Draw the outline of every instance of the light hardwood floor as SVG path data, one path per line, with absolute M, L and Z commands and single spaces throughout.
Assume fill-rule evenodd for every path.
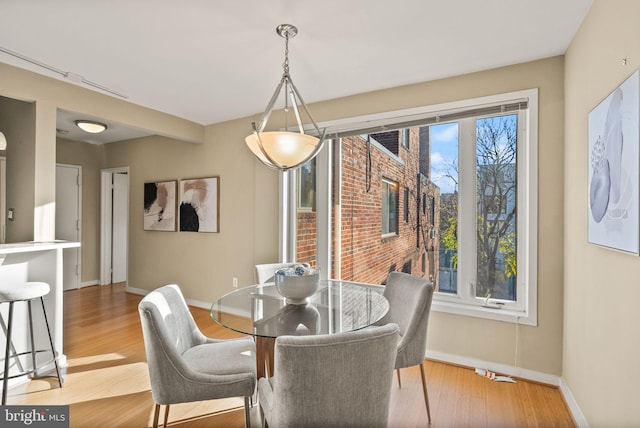
M 66 370 L 64 387 L 60 389 L 54 379 L 35 380 L 12 388 L 9 392 L 8 404 L 70 405 L 70 427 L 146 427 L 151 426 L 153 407 L 137 305 L 142 296 L 126 293 L 122 283 L 111 286 L 95 286 L 64 292 L 64 345 L 69 364 Z M 433 427 L 574 427 L 575 425 L 557 388 L 519 380 L 516 384 L 493 382 L 475 374 L 473 369 L 454 366 L 428 360 L 425 364 L 430 401 Z M 244 427 L 244 421 L 241 398 L 171 406 L 170 426 L 183 428 L 212 427 Z M 423 399 L 419 368 L 402 369 L 402 389 L 398 388 L 394 375 L 391 398 L 389 427 L 394 428 L 427 427 L 427 419 Z M 212 337 L 229 338 L 238 335 L 217 325 L 209 316 L 208 310 L 191 308 L 196 321 L 204 333 Z M 260 426 L 258 411 L 256 406 L 252 410 L 252 426 Z

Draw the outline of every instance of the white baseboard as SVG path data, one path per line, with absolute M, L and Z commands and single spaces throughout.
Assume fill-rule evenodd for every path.
M 494 372 L 555 386 L 559 386 L 559 376 L 513 366 L 509 365 L 486 361 L 469 357 L 452 354 L 436 351 L 427 350 L 427 358 L 469 367 L 474 368 L 483 368 Z
M 207 310 L 211 308 L 211 302 L 205 302 L 197 300 L 189 299 L 185 299 L 188 305 L 200 308 L 207 309 Z
M 494 372 L 558 387 L 565 400 L 574 419 L 579 428 L 588 428 L 589 425 L 577 402 L 573 396 L 569 388 L 564 379 L 560 376 L 499 363 L 491 362 L 469 357 L 437 351 L 427 350 L 427 358 L 453 364 L 464 366 L 471 368 L 483 368 Z M 210 309 L 212 303 L 190 299 L 186 299 L 188 305 L 205 309 Z M 145 295 L 149 293 L 149 290 L 135 288 L 126 286 L 126 291 L 136 294 Z M 248 314 L 236 314 L 246 316 Z
M 142 289 L 131 287 L 129 287 L 128 284 L 125 288 L 125 291 L 134 294 L 136 294 L 144 296 L 150 292 L 151 290 Z
M 579 428 L 588 428 L 589 426 L 587 420 L 581 410 L 578 404 L 565 381 L 562 376 L 559 380 L 559 388 L 576 423 Z
M 80 286 L 81 288 L 84 287 L 96 285 L 100 284 L 98 280 L 91 280 L 93 281 L 89 281 L 81 282 Z
M 477 359 L 448 353 L 427 350 L 427 358 L 453 364 L 475 368 L 483 368 L 498 373 L 546 384 L 558 387 L 565 401 L 574 420 L 579 428 L 588 428 L 589 425 L 577 402 L 573 396 L 565 380 L 559 376 L 537 371 Z
M 211 309 L 211 303 L 192 299 L 185 298 L 186 303 L 190 306 L 206 309 Z M 151 290 L 142 289 L 126 286 L 126 291 L 134 294 L 143 295 L 147 295 Z

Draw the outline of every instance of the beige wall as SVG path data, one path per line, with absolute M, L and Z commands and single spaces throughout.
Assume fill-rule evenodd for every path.
M 150 137 L 110 144 L 106 147 L 104 168 L 130 166 L 129 287 L 149 290 L 167 283 L 178 283 L 187 297 L 207 303 L 232 289 L 232 278 L 237 277 L 242 285 L 253 284 L 253 265 L 259 261 L 277 260 L 277 233 L 277 173 L 258 165 L 242 140 L 250 131 L 249 123 L 243 120 L 209 127 L 205 144 L 195 145 L 159 137 Z M 220 233 L 168 232 L 143 231 L 143 182 L 173 180 L 220 176 Z M 256 187 L 264 190 L 264 194 L 256 195 Z M 264 259 L 258 259 L 255 254 L 267 254 Z
M 278 258 L 278 175 L 255 160 L 244 144 L 244 137 L 251 131 L 249 118 L 209 126 L 204 129 L 204 143 L 195 145 L 164 137 L 148 137 L 126 142 L 112 143 L 105 146 L 103 168 L 129 166 L 130 172 L 129 287 L 148 290 L 173 281 L 181 285 L 187 297 L 206 304 L 222 294 L 232 290 L 232 277 L 238 277 L 241 285 L 253 283 L 253 264 L 274 261 Z M 434 104 L 539 87 L 539 196 L 538 327 L 530 327 L 440 313 L 433 313 L 428 349 L 559 375 L 562 367 L 562 339 L 563 187 L 563 162 L 562 145 L 564 116 L 563 57 L 549 59 L 442 80 L 401 87 L 311 105 L 316 120 L 321 121 Z M 142 190 L 144 181 L 220 176 L 220 234 L 148 232 L 142 230 Z M 12 80 L 22 88 L 0 82 L 0 94 L 10 92 L 23 98 L 53 100 L 62 108 L 125 121 L 121 111 L 136 108 L 70 85 L 33 75 L 10 69 Z M 160 114 L 146 126 L 156 125 L 168 133 L 166 115 Z
M 232 290 L 231 277 L 238 277 L 241 285 L 253 282 L 253 264 L 278 260 L 277 232 L 277 175 L 253 159 L 242 140 L 250 131 L 248 118 L 207 127 L 205 144 L 197 146 L 154 138 L 111 144 L 106 147 L 106 167 L 130 166 L 131 203 L 129 284 L 133 287 L 151 289 L 165 283 L 178 282 L 189 298 L 205 302 Z M 315 118 L 319 121 L 433 104 L 531 88 L 539 88 L 539 159 L 542 170 L 539 180 L 539 300 L 538 327 L 518 326 L 514 324 L 440 313 L 433 313 L 428 349 L 505 364 L 557 375 L 561 374 L 562 352 L 562 234 L 562 183 L 563 94 L 563 57 L 555 58 L 453 78 L 355 96 L 311 106 Z M 211 176 L 221 176 L 221 233 L 203 234 L 147 232 L 142 231 L 142 186 L 145 181 Z
M 563 204 L 562 173 L 563 159 L 562 146 L 564 119 L 563 57 L 556 57 L 545 60 L 496 69 L 462 76 L 359 95 L 313 106 L 314 116 L 318 121 L 435 104 L 532 88 L 539 88 L 539 158 L 540 172 L 538 181 L 539 197 L 538 220 L 538 327 L 518 326 L 514 324 L 435 312 L 431 316 L 428 343 L 428 350 L 444 352 L 556 375 L 561 374 L 562 351 L 562 330 Z
M 31 104 L 29 115 L 20 115 L 20 120 L 25 120 L 29 128 L 19 133 L 18 138 L 25 142 L 20 146 L 21 154 L 25 154 L 29 143 L 31 152 L 20 161 L 19 170 L 29 175 L 29 183 L 25 180 L 7 180 L 8 187 L 19 183 L 21 187 L 21 194 L 30 194 L 31 216 L 29 236 L 22 232 L 17 236 L 12 236 L 11 241 L 36 240 L 51 240 L 55 238 L 55 174 L 56 152 L 56 117 L 58 108 L 82 113 L 146 130 L 200 144 L 204 136 L 204 126 L 163 113 L 148 109 L 65 82 L 22 70 L 15 67 L 0 63 L 0 95 L 14 100 L 26 101 Z M 13 166 L 11 149 L 7 148 L 7 173 Z M 22 214 L 22 209 L 17 214 L 26 219 L 29 213 Z M 9 198 L 12 192 L 8 189 L 7 194 Z
M 588 113 L 640 66 L 640 2 L 634 0 L 604 1 L 596 0 L 567 52 L 565 81 L 566 91 L 565 174 L 565 297 L 563 377 L 589 423 L 593 427 L 613 427 L 640 426 L 640 329 L 640 312 L 637 305 L 640 300 L 640 261 L 638 256 L 629 255 L 588 244 L 587 230 L 588 208 Z M 627 58 L 627 65 L 622 64 L 622 58 Z
M 7 161 L 6 182 L 6 208 L 14 210 L 14 220 L 6 220 L 6 243 L 34 240 L 34 219 L 35 195 L 34 191 L 35 173 L 35 104 L 8 98 L 0 97 L 0 130 L 5 134 L 7 141 L 6 157 Z
M 56 150 L 56 163 L 82 166 L 82 219 L 81 242 L 81 282 L 86 283 L 98 283 L 99 278 L 100 242 L 100 195 L 101 163 L 102 146 L 87 143 L 58 139 Z

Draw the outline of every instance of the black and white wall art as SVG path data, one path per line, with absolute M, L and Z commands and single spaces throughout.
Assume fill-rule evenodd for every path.
M 219 177 L 213 177 L 209 178 L 203 178 L 180 180 L 179 193 L 180 231 L 203 232 L 219 232 Z
M 177 180 L 172 181 L 152 182 L 144 183 L 144 213 L 143 226 L 144 230 L 169 231 L 176 231 L 176 192 Z

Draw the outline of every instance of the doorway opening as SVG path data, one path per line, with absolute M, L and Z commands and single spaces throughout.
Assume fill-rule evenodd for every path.
M 129 189 L 128 166 L 118 168 L 103 169 L 101 175 L 101 252 L 100 275 L 100 285 L 105 285 L 127 281 L 128 239 L 128 205 Z
M 82 218 L 82 179 L 82 167 L 77 165 L 56 164 L 56 214 L 55 233 L 56 239 L 70 241 L 81 242 Z M 63 290 L 77 289 L 81 287 L 81 272 L 82 268 L 80 248 L 64 248 L 63 253 Z

